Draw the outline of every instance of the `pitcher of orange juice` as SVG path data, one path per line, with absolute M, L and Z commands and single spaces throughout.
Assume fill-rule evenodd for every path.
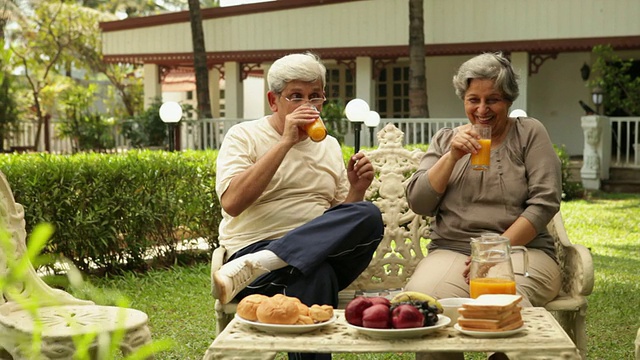
M 472 238 L 471 245 L 470 282 L 470 297 L 475 298 L 483 294 L 516 294 L 515 277 L 511 259 L 511 253 L 515 251 L 522 251 L 524 259 L 523 262 L 525 276 L 528 276 L 528 255 L 526 247 L 522 246 L 511 246 L 508 238 L 495 234 L 484 234 L 479 238 Z

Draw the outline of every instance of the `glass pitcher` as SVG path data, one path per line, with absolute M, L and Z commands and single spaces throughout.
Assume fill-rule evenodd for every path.
M 526 247 L 522 246 L 511 246 L 509 239 L 498 234 L 486 233 L 488 234 L 482 234 L 480 238 L 471 238 L 471 255 L 470 272 L 469 276 L 470 280 L 470 294 L 471 298 L 476 298 L 483 294 L 516 294 L 515 277 L 510 254 L 514 251 L 523 251 L 523 256 L 524 276 L 528 276 L 528 255 Z

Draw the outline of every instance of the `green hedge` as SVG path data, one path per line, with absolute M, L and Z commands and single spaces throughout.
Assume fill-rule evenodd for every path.
M 205 237 L 211 246 L 215 246 L 220 218 L 220 208 L 215 192 L 215 161 L 218 151 L 201 151 L 171 152 L 142 150 L 116 154 L 83 153 L 70 156 L 42 154 L 9 154 L 0 156 L 0 169 L 7 178 L 17 201 L 24 206 L 27 231 L 40 222 L 48 222 L 54 225 L 55 232 L 45 252 L 70 259 L 82 271 L 98 268 L 106 271 L 118 269 L 146 269 L 149 249 L 156 249 L 155 255 L 170 261 L 177 256 L 176 244 L 184 238 Z

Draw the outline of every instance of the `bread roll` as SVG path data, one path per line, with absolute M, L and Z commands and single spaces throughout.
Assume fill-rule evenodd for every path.
M 317 322 L 324 322 L 330 320 L 333 316 L 333 307 L 329 305 L 320 305 L 314 304 L 309 309 L 309 314 L 312 319 Z
M 309 307 L 301 302 L 297 304 L 299 311 L 299 315 L 304 316 L 309 316 Z
M 310 325 L 314 324 L 314 323 L 313 319 L 309 316 L 303 315 L 299 315 L 296 325 Z
M 298 300 L 279 294 L 278 294 L 261 302 L 257 309 L 256 313 L 258 321 L 265 323 L 275 324 L 290 325 L 294 324 L 298 321 L 299 315 Z
M 243 298 L 238 304 L 236 311 L 238 315 L 244 319 L 251 321 L 255 321 L 258 319 L 256 313 L 258 306 L 265 300 L 270 298 L 266 296 L 259 294 L 252 294 Z

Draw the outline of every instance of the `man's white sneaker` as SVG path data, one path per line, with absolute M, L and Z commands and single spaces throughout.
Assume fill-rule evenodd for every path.
M 223 304 L 230 302 L 236 295 L 262 274 L 269 272 L 266 268 L 262 267 L 259 262 L 248 259 L 236 259 L 224 265 L 217 271 L 213 274 L 214 280 L 213 296 Z

